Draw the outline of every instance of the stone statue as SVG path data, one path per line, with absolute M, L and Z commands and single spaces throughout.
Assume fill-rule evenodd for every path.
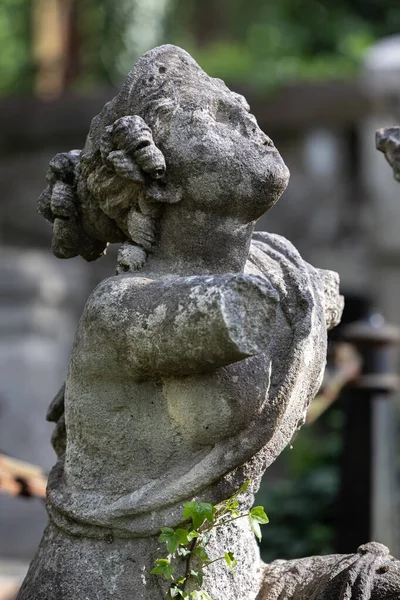
M 243 97 L 230 91 L 221 80 L 208 77 L 185 51 L 167 44 L 144 54 L 130 72 L 119 94 L 93 119 L 84 149 L 57 155 L 50 163 L 47 186 L 39 201 L 39 212 L 53 223 L 53 252 L 62 259 L 79 255 L 90 261 L 102 256 L 108 243 L 121 243 L 116 275 L 102 282 L 90 295 L 77 329 L 66 385 L 51 405 L 48 417 L 57 423 L 53 442 L 59 458 L 49 478 L 47 502 L 50 521 L 19 595 L 19 600 L 158 600 L 167 596 L 169 584 L 149 572 L 162 553 L 158 537 L 161 527 L 181 524 L 183 503 L 194 499 L 218 504 L 251 478 L 251 487 L 239 496 L 242 511 L 250 508 L 261 477 L 303 423 L 308 405 L 319 388 L 325 365 L 327 330 L 339 322 L 342 309 L 337 274 L 310 267 L 287 240 L 277 235 L 254 232 L 255 221 L 276 202 L 288 183 L 289 172 L 269 137 L 260 130 Z M 229 546 L 239 563 L 234 576 L 218 562 L 208 567 L 202 588 L 215 600 L 353 599 L 393 598 L 393 568 L 398 566 L 379 543 L 364 546 L 356 555 L 320 557 L 262 565 L 255 538 L 242 519 L 219 528 L 207 546 L 210 556 L 218 556 Z M 385 594 L 375 595 L 376 577 L 380 577 Z

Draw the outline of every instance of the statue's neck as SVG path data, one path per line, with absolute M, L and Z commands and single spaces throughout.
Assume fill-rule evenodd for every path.
M 180 275 L 199 275 L 219 273 L 230 273 L 243 272 L 248 255 L 255 222 L 245 224 L 238 220 L 198 211 L 188 211 L 182 204 L 178 203 L 167 207 L 161 222 L 160 237 L 153 254 L 149 256 L 143 271 L 149 272 L 172 273 Z

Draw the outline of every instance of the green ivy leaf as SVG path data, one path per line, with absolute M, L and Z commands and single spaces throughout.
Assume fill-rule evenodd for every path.
M 184 503 L 184 507 L 183 518 L 186 519 L 191 518 L 191 517 L 193 513 L 196 509 L 198 505 L 199 504 L 195 501 L 191 501 L 193 502 L 188 502 Z
M 254 534 L 255 534 L 259 541 L 261 541 L 262 537 L 261 529 L 259 524 L 266 524 L 270 522 L 262 506 L 258 506 L 254 507 L 250 510 L 249 516 L 249 520 L 250 526 Z
M 183 517 L 184 519 L 191 518 L 193 523 L 194 529 L 198 529 L 202 525 L 206 519 L 211 523 L 213 522 L 216 509 L 212 504 L 208 503 L 197 503 L 196 501 L 192 501 L 184 504 L 184 510 Z
M 196 546 L 192 552 L 192 554 L 196 555 L 197 556 L 204 562 L 208 561 L 210 560 L 208 555 L 204 547 L 202 546 Z
M 168 551 L 171 555 L 175 552 L 179 544 L 178 538 L 174 530 L 166 527 L 161 530 L 162 532 L 158 539 L 159 542 L 165 542 L 167 545 Z
M 269 519 L 265 512 L 263 507 L 261 506 L 256 506 L 258 507 L 253 507 L 250 511 L 251 518 L 259 523 L 264 524 L 265 524 L 269 523 Z
M 189 533 L 188 531 L 184 529 L 179 528 L 175 530 L 175 532 L 176 536 L 180 545 L 184 546 L 188 544 L 191 539 L 193 539 L 193 535 L 189 538 Z
M 178 556 L 180 556 L 184 558 L 192 553 L 191 552 L 191 551 L 186 548 L 182 547 L 178 547 L 177 551 L 176 551 Z
M 213 505 L 208 502 L 188 502 L 184 503 L 183 518 L 186 519 L 192 518 L 193 526 L 196 530 L 203 524 L 206 519 L 211 523 L 213 522 L 215 514 L 217 510 Z
M 166 542 L 169 553 L 172 554 L 176 551 L 179 545 L 185 546 L 190 542 L 188 537 L 189 533 L 187 530 L 179 528 L 175 530 L 169 527 L 163 527 L 161 530 L 161 534 L 158 539 L 159 542 Z
M 191 541 L 195 538 L 197 538 L 199 537 L 199 533 L 197 531 L 193 530 L 187 533 L 187 537 L 189 543 Z
M 237 510 L 239 507 L 239 503 L 235 497 L 232 498 L 228 499 L 225 506 L 226 510 L 230 512 L 234 517 L 239 516 L 240 512 Z
M 194 591 L 190 593 L 190 597 L 194 599 L 192 600 L 212 600 L 212 599 L 205 591 L 201 590 L 199 591 Z
M 176 586 L 171 586 L 170 591 L 169 589 L 169 594 L 171 598 L 175 598 L 179 596 L 183 598 L 189 598 L 189 594 L 183 590 L 182 590 Z
M 234 572 L 234 567 L 238 566 L 236 565 L 238 564 L 233 552 L 229 551 L 224 554 L 225 562 L 233 574 Z
M 149 572 L 152 574 L 162 575 L 166 580 L 171 579 L 174 571 L 174 568 L 170 563 L 168 559 L 157 559 L 155 562 L 156 566 Z
M 158 565 L 165 565 L 170 564 L 170 560 L 167 558 L 164 559 L 160 558 L 161 559 L 156 559 L 155 564 Z
M 190 569 L 189 574 L 196 578 L 200 586 L 202 586 L 203 582 L 203 573 L 201 570 L 197 571 L 192 569 Z
M 259 541 L 261 542 L 262 538 L 262 535 L 260 526 L 258 522 L 252 518 L 251 514 L 249 514 L 249 521 L 251 529 Z
M 253 480 L 249 479 L 245 481 L 239 489 L 237 493 L 237 494 L 244 493 L 248 488 L 252 481 Z

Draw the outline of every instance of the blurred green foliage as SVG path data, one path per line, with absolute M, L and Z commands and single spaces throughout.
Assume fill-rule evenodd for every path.
M 22 92 L 29 91 L 32 86 L 32 62 L 30 56 L 30 2 L 26 0 L 1 0 L 0 5 L 0 93 L 11 93 L 17 91 Z
M 264 528 L 261 549 L 263 559 L 267 562 L 280 558 L 288 559 L 317 554 L 328 554 L 334 552 L 334 535 L 337 516 L 336 504 L 339 490 L 339 456 L 341 451 L 343 420 L 343 415 L 339 408 L 335 407 L 327 412 L 312 427 L 303 427 L 293 442 L 293 449 L 287 448 L 278 459 L 274 468 L 280 470 L 281 474 L 278 479 L 271 480 L 268 470 L 263 480 L 255 502 L 263 504 L 270 518 L 270 523 Z
M 328 0 L 254 0 L 247 2 L 240 0 L 174 0 L 167 27 L 170 38 L 190 51 L 208 73 L 214 76 L 248 83 L 256 87 L 269 87 L 303 79 L 311 80 L 344 77 L 356 72 L 365 49 L 378 38 L 394 33 L 400 33 L 400 5 L 392 0 Z M 206 10 L 211 24 L 208 36 L 199 31 L 199 23 L 204 27 L 200 12 Z
M 169 42 L 184 46 L 211 75 L 261 88 L 266 88 L 301 79 L 323 79 L 348 76 L 356 72 L 363 52 L 375 39 L 400 31 L 400 4 L 390 0 L 313 0 L 189 0 L 76 0 L 81 43 L 81 74 L 75 84 L 86 87 L 109 83 L 118 84 L 139 54 L 147 49 L 146 45 Z M 33 62 L 31 48 L 31 16 L 34 0 L 0 0 L 0 42 L 2 50 L 0 57 L 0 94 L 21 93 L 32 89 Z
M 81 21 L 80 20 L 81 40 L 82 74 L 77 83 L 81 87 L 90 88 L 101 83 L 105 83 L 118 85 L 119 81 L 123 57 L 129 49 L 127 42 L 127 32 L 135 17 L 135 2 L 131 0 L 83 0 L 79 10 Z M 124 70 L 125 75 L 133 63 Z

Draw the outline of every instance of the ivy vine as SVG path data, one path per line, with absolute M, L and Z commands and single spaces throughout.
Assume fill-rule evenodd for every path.
M 226 525 L 238 519 L 248 518 L 251 529 L 260 542 L 262 537 L 260 524 L 267 524 L 269 520 L 262 506 L 253 507 L 248 513 L 240 514 L 238 496 L 247 490 L 252 480 L 247 480 L 234 495 L 223 502 L 215 506 L 210 503 L 192 501 L 184 504 L 183 521 L 189 520 L 188 526 L 175 528 L 167 527 L 162 528 L 158 541 L 166 543 L 168 554 L 166 558 L 158 558 L 155 562 L 155 566 L 150 573 L 158 575 L 171 582 L 168 594 L 169 598 L 189 598 L 193 600 L 213 600 L 202 588 L 204 570 L 212 564 L 219 561 L 224 561 L 233 574 L 238 563 L 233 552 L 228 549 L 222 556 L 211 560 L 206 549 L 213 529 Z M 185 576 L 175 576 L 175 568 L 171 562 L 180 558 L 188 561 Z M 195 589 L 189 593 L 185 589 L 189 578 Z M 196 557 L 196 569 L 191 568 L 190 561 L 191 556 Z

